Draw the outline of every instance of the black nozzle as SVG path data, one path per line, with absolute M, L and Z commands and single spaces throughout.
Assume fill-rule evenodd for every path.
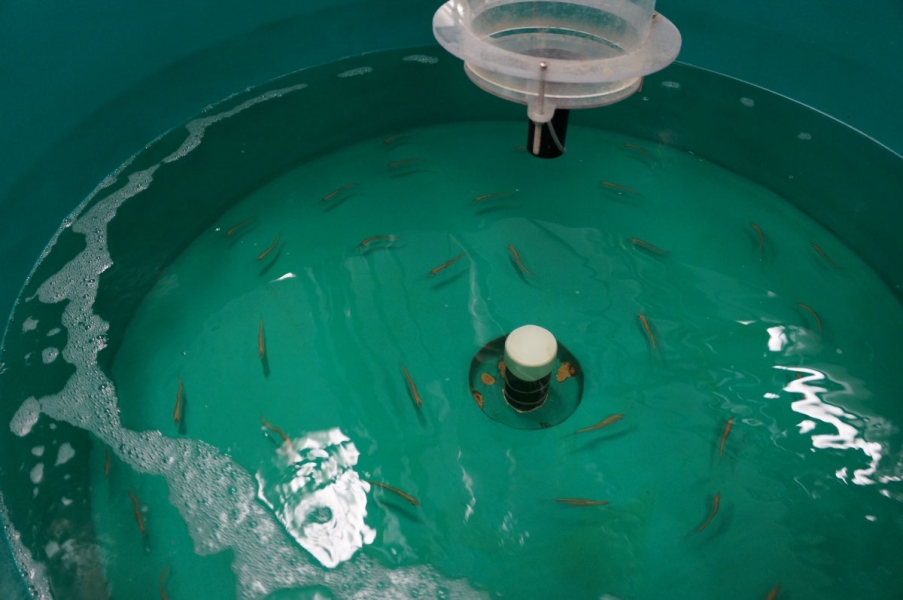
M 528 152 L 540 158 L 557 158 L 564 153 L 569 114 L 569 110 L 560 109 L 555 111 L 550 122 L 542 124 L 529 121 L 527 148 Z M 538 151 L 536 151 L 536 141 L 537 131 L 539 136 Z
M 542 406 L 548 397 L 551 377 L 551 373 L 536 381 L 527 381 L 515 376 L 509 368 L 505 373 L 503 393 L 506 401 L 511 407 L 520 412 L 529 412 Z

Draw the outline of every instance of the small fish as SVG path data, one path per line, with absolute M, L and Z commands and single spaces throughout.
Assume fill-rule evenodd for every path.
M 420 408 L 422 407 L 422 400 L 415 384 L 412 378 L 404 365 L 402 365 L 404 374 L 407 380 L 407 382 L 414 400 L 417 407 Z
M 385 240 L 391 242 L 397 239 L 395 236 L 389 235 L 375 235 L 362 240 L 359 244 L 360 247 L 364 247 L 373 242 L 379 240 Z
M 724 428 L 720 443 L 719 452 L 719 457 L 723 456 L 723 452 L 726 441 L 731 431 L 734 421 L 734 417 L 731 417 L 727 422 Z
M 272 425 L 268 422 L 261 416 L 260 419 L 263 425 L 268 429 L 279 435 L 283 440 L 285 444 L 292 445 L 290 438 L 279 428 Z
M 506 375 L 506 365 L 504 360 L 500 360 L 497 365 L 497 368 L 499 372 L 502 379 L 504 379 Z
M 579 498 L 556 498 L 555 501 L 561 503 L 571 506 L 581 507 L 594 506 L 601 506 L 609 503 L 606 501 L 602 501 Z
M 142 513 L 141 513 L 138 500 L 130 488 L 129 490 L 129 495 L 133 503 L 134 509 L 134 514 L 141 534 L 145 534 L 146 530 L 144 522 Z
M 483 200 L 493 197 L 509 197 L 513 195 L 509 193 L 493 193 L 491 194 L 486 194 L 475 198 L 474 201 L 476 202 L 480 202 Z
M 263 321 L 261 320 L 259 325 L 258 336 L 258 353 L 260 358 L 263 359 L 266 357 L 266 349 L 264 327 Z
M 764 234 L 760 227 L 754 222 L 750 222 L 750 226 L 755 230 L 759 238 L 759 242 L 758 249 L 762 250 L 765 241 Z
M 637 195 L 639 195 L 639 192 L 631 188 L 603 180 L 601 183 L 603 185 L 617 190 L 624 191 Z
M 624 415 L 622 414 L 613 414 L 602 421 L 596 424 L 579 430 L 574 433 L 576 434 L 597 430 L 605 427 L 617 422 L 622 419 L 623 419 Z
M 357 185 L 358 184 L 353 182 L 345 185 L 337 189 L 323 197 L 321 201 L 326 202 L 333 198 L 339 194 L 343 191 L 349 188 Z
M 650 251 L 657 254 L 663 255 L 667 252 L 641 239 L 637 238 L 630 238 L 629 240 L 633 245 L 645 248 Z
M 495 384 L 497 379 L 490 374 L 484 372 L 481 376 L 481 380 L 483 384 L 490 386 Z
M 551 427 L 551 425 L 549 423 L 545 422 L 540 422 L 540 425 L 542 429 L 546 429 Z
M 418 506 L 420 505 L 420 502 L 415 498 L 398 489 L 388 485 L 384 483 L 379 482 L 370 480 L 363 480 L 372 485 L 377 486 L 392 492 L 400 496 L 413 505 Z
M 257 261 L 263 260 L 267 255 L 271 253 L 273 249 L 277 246 L 281 235 L 277 235 L 273 243 L 257 257 Z
M 831 266 L 835 267 L 839 266 L 835 262 L 830 259 L 826 254 L 816 243 L 812 243 L 811 245 Z
M 527 146 L 525 145 L 515 146 L 515 150 L 526 150 L 527 148 Z
M 646 333 L 650 340 L 652 349 L 654 352 L 656 349 L 656 342 L 647 319 L 643 313 L 639 313 L 639 318 L 644 329 Z
M 226 237 L 230 237 L 237 231 L 241 228 L 255 220 L 254 218 L 249 218 L 237 224 L 227 231 Z
M 160 596 L 161 600 L 168 600 L 168 596 L 166 593 L 165 585 L 167 570 L 168 572 L 168 566 L 165 566 L 162 571 L 159 578 L 159 586 Z
M 480 409 L 484 408 L 483 407 L 484 401 L 482 394 L 476 391 L 472 391 L 473 396 L 475 401 Z
M 108 450 L 105 447 L 105 456 L 106 458 L 104 468 L 104 475 L 108 477 L 110 473 L 111 463 L 111 456 Z
M 389 144 L 400 137 L 401 137 L 405 134 L 395 134 L 386 138 L 383 142 L 384 146 Z
M 174 422 L 180 422 L 182 415 L 182 403 L 183 399 L 184 387 L 183 381 L 179 377 L 179 384 L 175 406 L 173 416 Z
M 405 160 L 394 162 L 389 164 L 389 168 L 395 168 L 416 162 L 420 162 L 426 160 L 422 158 L 411 158 Z
M 631 143 L 625 143 L 625 147 L 629 148 L 634 149 L 642 153 L 646 158 L 651 160 L 651 156 L 646 150 L 639 146 Z
M 819 333 L 823 333 L 823 328 L 820 319 L 814 310 L 810 307 L 802 303 L 797 302 L 798 306 L 806 310 L 812 314 L 815 319 Z
M 516 249 L 512 244 L 508 244 L 508 248 L 514 259 L 517 265 L 521 270 L 527 274 L 533 275 L 524 265 Z
M 432 276 L 451 266 L 467 254 L 468 253 L 464 252 L 444 263 L 432 269 L 429 273 L 430 276 Z
M 573 377 L 576 373 L 576 369 L 570 363 L 565 361 L 559 367 L 556 374 L 556 379 L 559 384 L 563 382 L 570 377 Z
M 713 508 L 711 513 L 707 519 L 694 533 L 699 533 L 708 526 L 717 513 L 720 505 L 721 496 L 719 492 L 715 494 L 713 501 Z
M 781 587 L 778 583 L 767 595 L 764 600 L 777 600 L 779 592 Z

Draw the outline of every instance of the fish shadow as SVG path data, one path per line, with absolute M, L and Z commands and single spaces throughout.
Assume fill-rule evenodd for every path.
M 417 419 L 420 424 L 425 429 L 428 425 L 427 421 L 422 409 L 418 407 L 416 413 Z
M 516 206 L 512 204 L 498 204 L 493 206 L 480 209 L 480 210 L 475 211 L 475 215 L 479 216 L 483 216 L 488 215 L 492 213 L 512 210 L 516 208 Z
M 187 435 L 187 428 L 186 421 L 187 415 L 189 408 L 189 398 L 188 394 L 183 391 L 182 400 L 181 412 L 180 419 L 177 426 L 177 433 L 180 435 Z
M 620 431 L 603 434 L 598 435 L 588 441 L 581 444 L 574 452 L 579 452 L 590 451 L 596 447 L 607 443 L 611 441 L 622 437 L 628 434 L 631 430 L 625 429 Z
M 433 284 L 431 287 L 434 291 L 438 291 L 442 289 L 451 285 L 461 278 L 466 276 L 467 272 L 466 270 L 461 270 L 453 275 L 449 276 L 438 282 Z
M 270 374 L 270 367 L 268 359 L 268 355 L 265 354 L 261 359 L 262 370 L 265 378 L 269 378 Z
M 349 191 L 348 193 L 342 194 L 336 198 L 331 199 L 328 201 L 328 205 L 323 208 L 323 212 L 326 213 L 330 212 L 334 210 L 343 204 L 348 200 L 353 197 L 361 195 L 360 192 Z
M 424 167 L 410 166 L 411 167 L 401 166 L 393 169 L 389 176 L 392 179 L 399 179 L 430 171 Z
M 284 248 L 281 244 L 276 250 L 272 259 L 259 271 L 259 276 L 264 276 L 273 268 L 280 257 Z
M 395 241 L 387 241 L 383 240 L 381 244 L 379 241 L 372 242 L 366 246 L 362 247 L 358 246 L 360 250 L 360 255 L 364 257 L 376 251 L 383 250 L 402 249 L 406 247 L 406 244 Z
M 634 194 L 630 192 L 622 191 L 606 187 L 601 190 L 603 197 L 619 202 L 619 203 L 631 206 L 637 206 L 638 202 L 637 201 L 641 198 L 638 194 Z
M 510 263 L 516 271 L 522 282 L 526 284 L 532 286 L 536 285 L 528 278 L 528 274 L 519 266 L 517 262 L 513 257 L 514 256 L 509 256 L 509 261 Z

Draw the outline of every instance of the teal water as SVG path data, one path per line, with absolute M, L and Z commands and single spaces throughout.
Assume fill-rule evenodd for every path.
M 895 588 L 900 528 L 899 437 L 881 416 L 882 403 L 895 397 L 895 378 L 882 358 L 900 354 L 902 308 L 852 252 L 780 197 L 688 153 L 591 129 L 572 128 L 567 157 L 539 162 L 513 146 L 523 133 L 520 124 L 487 122 L 407 130 L 389 144 L 373 138 L 303 165 L 254 192 L 230 209 L 167 268 L 132 320 L 113 367 L 123 427 L 205 440 L 257 476 L 262 488 L 294 471 L 278 437 L 265 434 L 261 415 L 296 440 L 337 428 L 357 447 L 356 476 L 388 482 L 421 500 L 420 508 L 379 490 L 366 494 L 365 522 L 375 536 L 350 561 L 370 557 L 380 568 L 429 564 L 442 576 L 503 597 L 763 597 L 777 582 L 795 598 L 879 597 Z M 514 431 L 483 416 L 468 393 L 467 370 L 472 355 L 486 342 L 526 322 L 546 326 L 579 357 L 587 378 L 583 404 L 565 424 L 543 431 Z M 193 557 L 188 533 L 168 502 L 159 478 L 130 476 L 130 483 L 147 507 L 152 566 L 135 571 L 143 549 L 124 486 L 113 474 L 109 492 L 96 494 L 97 523 L 110 539 L 110 574 L 127 595 L 138 594 L 164 565 L 171 564 L 170 595 L 204 597 L 211 581 L 221 582 L 223 597 L 233 586 L 226 559 Z M 277 510 L 296 507 L 313 489 L 267 491 Z M 183 431 L 172 422 L 179 377 L 184 383 L 186 403 Z M 553 502 L 562 496 L 607 500 L 605 507 L 576 508 Z M 598 433 L 569 435 L 616 412 L 626 417 Z M 409 397 L 401 365 L 409 369 L 424 399 L 419 412 Z M 265 325 L 268 376 L 258 355 L 258 322 Z M 706 529 L 696 535 L 719 491 L 720 511 Z M 723 426 L 736 418 L 722 458 L 717 453 Z M 654 352 L 637 318 L 646 314 L 657 342 Z M 467 256 L 433 277 L 429 270 L 464 251 Z M 638 237 L 668 252 L 659 256 L 627 241 Z M 307 520 L 282 517 L 283 525 L 301 535 Z M 532 276 L 521 273 L 506 246 L 514 245 Z M 372 235 L 394 236 L 394 241 L 358 245 Z M 602 179 L 635 189 L 635 194 L 600 185 Z M 106 485 L 98 452 L 93 479 Z M 818 312 L 822 333 L 798 301 Z M 256 259 L 279 235 L 279 245 L 263 261 Z M 226 231 L 252 217 L 254 221 L 227 238 Z M 815 241 L 834 263 L 833 267 L 809 245 Z M 392 169 L 390 163 L 410 158 L 424 160 Z M 323 197 L 349 183 L 356 184 L 326 201 Z M 475 202 L 473 198 L 492 193 L 512 194 Z M 764 231 L 762 250 L 751 220 Z
M 900 595 L 903 456 L 894 368 L 903 354 L 903 311 L 897 298 L 858 255 L 791 203 L 826 194 L 828 208 L 850 189 L 851 212 L 893 188 L 892 159 L 855 137 L 848 174 L 835 166 L 832 142 L 852 135 L 840 125 L 745 84 L 679 65 L 648 79 L 643 94 L 601 112 L 650 127 L 641 140 L 573 115 L 565 157 L 540 162 L 517 147 L 526 135 L 522 112 L 476 90 L 450 61 L 398 52 L 358 58 L 293 75 L 226 100 L 151 144 L 110 177 L 65 221 L 23 291 L 0 358 L 0 382 L 10 433 L 2 436 L 0 515 L 15 539 L 18 560 L 39 596 L 145 598 L 169 598 L 470 597 L 543 598 L 762 598 L 779 583 L 782 598 L 892 598 Z M 565 422 L 547 429 L 517 430 L 485 416 L 470 394 L 467 368 L 481 346 L 527 322 L 547 327 L 577 357 L 584 378 L 581 404 Z M 573 434 L 615 413 L 624 418 L 603 430 Z M 608 502 L 605 506 L 575 507 L 554 501 L 574 497 Z M 418 499 L 418 506 L 363 480 L 382 482 Z M 401 365 L 415 380 L 424 406 L 413 403 Z M 183 386 L 181 423 L 173 419 L 180 382 Z M 721 434 L 731 417 L 734 425 L 719 457 Z M 429 271 L 464 252 L 462 259 L 432 276 Z M 507 245 L 515 247 L 529 275 L 513 261 Z M 717 493 L 721 507 L 703 530 L 713 505 Z M 747 179 L 710 161 L 735 165 Z M 258 354 L 263 322 L 266 361 Z M 638 317 L 647 317 L 655 347 Z M 874 183 L 860 175 L 874 164 Z

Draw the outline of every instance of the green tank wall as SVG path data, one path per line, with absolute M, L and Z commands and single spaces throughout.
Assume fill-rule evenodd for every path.
M 0 315 L 7 316 L 26 277 L 60 222 L 102 178 L 150 140 L 198 113 L 203 107 L 233 92 L 295 70 L 360 53 L 432 43 L 431 16 L 442 0 L 324 0 L 249 2 L 230 0 L 157 0 L 57 2 L 5 2 L 0 5 L 0 260 Z M 679 60 L 739 78 L 794 98 L 853 126 L 897 152 L 903 152 L 903 124 L 898 106 L 903 95 L 903 5 L 897 0 L 874 0 L 854 6 L 840 0 L 746 1 L 659 0 L 656 8 L 676 24 L 684 37 Z M 0 544 L 0 593 L 5 598 L 19 595 L 5 544 Z M 888 236 L 896 235 L 900 224 L 889 218 L 882 226 Z M 899 204 L 902 198 L 888 198 L 888 203 Z

